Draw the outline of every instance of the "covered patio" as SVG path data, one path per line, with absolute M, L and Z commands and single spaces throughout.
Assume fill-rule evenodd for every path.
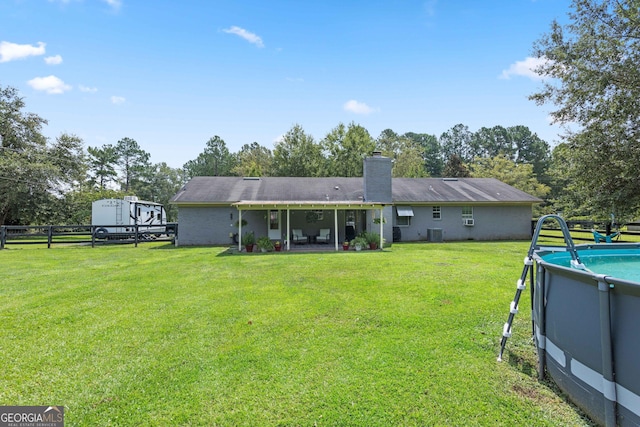
M 339 238 L 340 234 L 340 226 L 344 227 L 345 223 L 340 224 L 338 212 L 345 214 L 348 211 L 374 211 L 373 216 L 379 218 L 379 230 L 375 230 L 380 236 L 379 248 L 383 248 L 384 223 L 383 210 L 386 205 L 379 203 L 336 201 L 329 202 L 313 201 L 240 201 L 231 205 L 238 210 L 238 250 L 242 251 L 242 217 L 243 211 L 267 211 L 269 221 L 269 239 L 279 240 L 283 233 L 286 237 L 284 241 L 284 250 L 289 251 L 293 250 L 291 238 L 293 231 L 298 227 L 292 226 L 292 212 L 310 212 L 329 211 L 333 212 L 333 224 L 328 227 L 333 241 L 333 251 L 342 250 L 342 245 Z M 331 244 L 319 244 L 309 236 L 308 241 L 296 246 L 305 246 L 308 251 L 316 250 L 318 251 L 327 250 Z M 378 216 L 374 215 L 377 210 Z

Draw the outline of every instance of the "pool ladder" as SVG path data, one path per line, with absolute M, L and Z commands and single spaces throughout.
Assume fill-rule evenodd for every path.
M 547 219 L 555 219 L 558 223 L 563 234 L 565 245 L 564 247 L 553 247 L 552 249 L 558 251 L 568 251 L 572 259 L 571 264 L 578 268 L 585 268 L 582 264 L 570 234 L 569 229 L 565 221 L 560 216 L 553 214 L 541 216 L 537 222 L 529 250 L 524 260 L 524 267 L 521 275 L 516 285 L 516 292 L 513 300 L 510 305 L 509 315 L 506 323 L 504 324 L 499 353 L 497 360 L 501 362 L 506 343 L 511 334 L 511 330 L 514 318 L 518 311 L 518 306 L 522 291 L 526 289 L 526 278 L 529 273 L 530 281 L 531 302 L 532 322 L 532 335 L 535 336 L 535 326 L 533 313 L 534 293 L 534 275 L 532 270 L 533 262 L 533 253 L 541 248 L 537 243 L 542 227 Z

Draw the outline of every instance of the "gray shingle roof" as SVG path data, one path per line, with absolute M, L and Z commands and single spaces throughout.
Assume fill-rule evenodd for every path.
M 181 204 L 228 204 L 245 201 L 349 202 L 359 203 L 363 201 L 363 178 L 328 177 L 324 178 L 285 177 L 244 178 L 240 177 L 194 177 L 171 199 L 170 203 Z M 495 179 L 489 178 L 460 178 L 456 179 L 428 178 L 393 178 L 392 183 L 393 202 L 399 204 L 440 203 L 539 203 L 541 200 Z
M 419 203 L 500 203 L 541 203 L 540 199 L 493 178 L 394 178 L 392 182 L 393 201 L 400 204 Z

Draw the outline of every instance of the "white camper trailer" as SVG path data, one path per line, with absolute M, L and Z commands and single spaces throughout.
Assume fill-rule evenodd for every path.
M 92 202 L 92 225 L 98 226 L 95 232 L 96 237 L 101 238 L 106 238 L 111 237 L 116 238 L 135 231 L 135 225 L 139 226 L 139 232 L 152 235 L 158 235 L 166 233 L 166 212 L 162 204 L 145 201 L 139 201 L 136 196 L 125 196 L 124 199 L 103 199 Z

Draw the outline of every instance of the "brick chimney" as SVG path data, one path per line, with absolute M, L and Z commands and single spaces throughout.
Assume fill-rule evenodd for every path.
M 381 152 L 372 152 L 372 156 L 364 158 L 364 202 L 375 202 L 388 204 L 392 202 L 392 159 L 382 156 Z

